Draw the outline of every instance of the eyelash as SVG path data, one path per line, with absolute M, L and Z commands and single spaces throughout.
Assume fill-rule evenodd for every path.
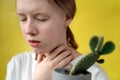
M 34 18 L 38 21 L 44 22 L 48 20 L 49 19 L 44 19 Z M 27 18 L 22 18 L 24 19 L 20 19 L 20 21 L 25 22 L 23 21 L 27 21 Z
M 36 18 L 36 20 L 44 22 L 48 20 L 49 19 L 42 19 Z
M 28 19 L 22 19 L 19 21 L 26 21 Z

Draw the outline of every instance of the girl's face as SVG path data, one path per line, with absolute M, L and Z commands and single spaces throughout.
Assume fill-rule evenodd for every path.
M 63 44 L 67 44 L 66 37 L 66 29 L 69 24 L 71 20 L 69 19 L 67 19 L 66 15 L 61 9 L 57 8 L 46 0 L 17 0 L 17 13 L 18 15 L 21 28 L 21 30 L 26 40 L 32 48 L 37 54 L 46 53 L 50 51 L 56 47 L 57 46 Z

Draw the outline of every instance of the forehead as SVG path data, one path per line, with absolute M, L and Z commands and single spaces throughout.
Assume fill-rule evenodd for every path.
M 54 4 L 54 6 L 50 4 L 48 0 L 17 0 L 16 5 L 17 12 L 35 12 L 40 11 L 44 12 L 45 11 L 49 12 L 53 12 L 57 10 L 59 10 L 54 8 L 55 6 Z

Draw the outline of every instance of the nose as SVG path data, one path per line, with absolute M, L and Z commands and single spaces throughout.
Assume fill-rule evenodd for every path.
M 28 20 L 25 26 L 25 33 L 28 35 L 32 35 L 33 36 L 37 35 L 38 31 L 34 22 L 30 20 Z

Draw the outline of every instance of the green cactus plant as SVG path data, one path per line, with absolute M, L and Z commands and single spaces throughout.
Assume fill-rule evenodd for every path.
M 80 60 L 79 60 L 77 64 L 76 62 L 76 64 L 71 70 L 69 74 L 70 75 L 76 75 L 81 73 L 85 71 L 95 63 L 95 62 L 102 63 L 104 62 L 104 59 L 99 59 L 100 56 L 103 55 L 111 53 L 115 48 L 115 44 L 111 41 L 107 41 L 103 46 L 104 37 L 102 36 L 93 36 L 90 41 L 89 43 L 91 51 L 91 53 L 86 55 Z

